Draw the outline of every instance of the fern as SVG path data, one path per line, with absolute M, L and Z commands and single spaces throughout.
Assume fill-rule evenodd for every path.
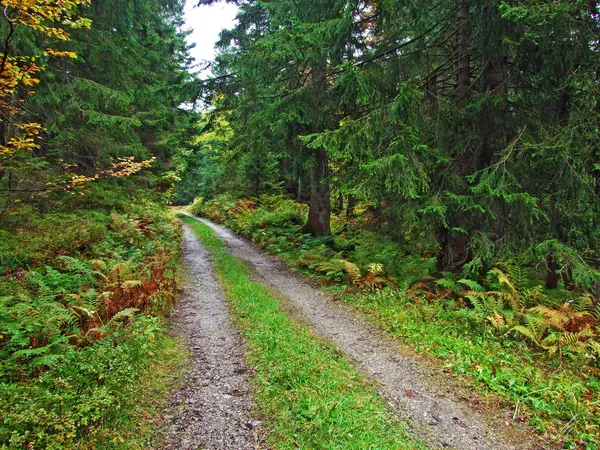
M 594 353 L 597 346 L 596 335 L 592 328 L 594 318 L 589 312 L 590 306 L 587 299 L 580 298 L 571 303 L 566 303 L 557 308 L 541 305 L 530 308 L 524 316 L 524 325 L 513 326 L 513 330 L 525 336 L 538 346 L 553 354 L 565 354 L 576 357 L 583 355 L 585 351 L 590 350 Z
M 541 316 L 545 317 L 547 325 L 551 326 L 557 330 L 562 331 L 564 330 L 564 327 L 568 320 L 568 316 L 565 314 L 563 310 L 551 308 L 544 306 L 537 306 L 530 309 L 529 311 L 540 314 Z
M 588 341 L 588 346 L 590 349 L 594 358 L 599 360 L 600 356 L 600 342 L 597 341 L 592 339 Z
M 518 332 L 528 338 L 535 343 L 539 345 L 540 339 L 541 341 L 541 336 L 537 335 L 534 330 L 533 330 L 528 327 L 520 325 L 516 325 L 511 329 Z
M 356 282 L 361 278 L 361 274 L 360 270 L 357 265 L 348 261 L 344 260 L 342 260 L 343 268 L 351 282 Z
M 456 282 L 465 286 L 470 290 L 476 292 L 484 292 L 485 290 L 483 286 L 475 281 L 468 279 L 464 278 L 459 280 Z
M 583 295 L 578 297 L 570 302 L 571 307 L 575 310 L 579 312 L 592 313 L 594 312 L 594 303 L 591 294 L 586 294 L 588 295 Z
M 130 291 L 143 285 L 141 280 L 127 280 L 123 282 L 122 282 L 120 286 L 126 291 Z
M 576 333 L 566 332 L 561 334 L 560 341 L 561 349 L 564 351 L 569 351 L 580 352 L 588 347 L 587 340 L 593 337 L 593 333 L 589 329 L 585 329 Z
M 522 266 L 517 263 L 513 262 L 507 262 L 506 266 L 508 270 L 508 274 L 511 283 L 514 287 L 517 292 L 524 292 L 528 285 L 528 280 L 527 275 L 525 270 Z
M 513 314 L 518 315 L 522 314 L 523 310 L 524 310 L 523 299 L 515 284 L 511 282 L 509 275 L 497 268 L 493 268 L 491 272 L 492 275 L 496 277 L 500 288 L 498 291 L 491 291 L 487 293 L 490 295 L 494 295 L 503 298 L 506 303 L 512 308 Z
M 442 288 L 447 289 L 451 291 L 456 294 L 458 294 L 464 290 L 462 286 L 455 281 L 453 279 L 444 277 L 439 279 L 435 281 L 436 284 Z
M 344 267 L 343 260 L 337 259 L 329 259 L 331 260 L 317 262 L 313 267 L 320 272 L 326 273 L 324 274 L 329 277 L 340 274 L 344 273 Z
M 114 323 L 120 321 L 124 319 L 129 319 L 139 312 L 139 308 L 127 308 L 117 313 L 110 319 L 109 324 Z
M 373 275 L 379 275 L 383 272 L 384 268 L 383 264 L 379 263 L 372 263 L 367 266 L 367 268 L 368 272 Z

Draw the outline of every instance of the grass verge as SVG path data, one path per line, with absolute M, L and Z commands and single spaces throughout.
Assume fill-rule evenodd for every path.
M 514 419 L 527 422 L 548 440 L 559 443 L 566 449 L 597 449 L 600 445 L 600 429 L 598 392 L 600 392 L 600 383 L 597 376 L 564 360 L 549 360 L 545 362 L 522 343 L 507 339 L 499 339 L 492 326 L 482 329 L 473 325 L 468 315 L 464 315 L 462 323 L 456 321 L 456 311 L 448 311 L 444 304 L 423 302 L 392 289 L 374 293 L 339 295 L 340 299 L 363 312 L 368 320 L 407 343 L 419 352 L 431 355 L 442 361 L 446 369 L 471 380 L 473 386 L 484 392 L 493 393 L 512 406 Z
M 405 426 L 385 405 L 383 401 L 357 370 L 342 357 L 333 347 L 311 335 L 308 329 L 297 324 L 281 310 L 279 302 L 259 283 L 252 281 L 249 271 L 240 260 L 228 254 L 221 241 L 210 228 L 193 218 L 182 217 L 213 255 L 216 271 L 221 280 L 231 305 L 234 316 L 249 345 L 249 363 L 256 368 L 255 380 L 257 387 L 256 397 L 269 426 L 266 431 L 269 444 L 278 449 L 310 448 L 315 449 L 411 449 L 426 448 L 422 443 L 410 435 Z

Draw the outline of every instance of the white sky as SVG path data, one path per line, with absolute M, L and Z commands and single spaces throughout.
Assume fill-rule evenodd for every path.
M 224 1 L 208 6 L 204 5 L 196 6 L 198 0 L 186 0 L 185 13 L 186 28 L 193 31 L 188 37 L 188 42 L 196 44 L 195 48 L 191 49 L 191 54 L 195 59 L 197 64 L 203 65 L 203 61 L 210 61 L 214 59 L 215 53 L 214 45 L 217 40 L 222 29 L 233 27 L 238 8 L 234 5 L 225 3 Z

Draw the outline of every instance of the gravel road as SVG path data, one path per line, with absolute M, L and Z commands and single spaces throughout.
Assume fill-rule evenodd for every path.
M 165 420 L 167 426 L 164 449 L 199 449 L 222 450 L 228 449 L 243 450 L 259 448 L 258 435 L 261 423 L 252 416 L 253 403 L 250 383 L 248 379 L 249 368 L 243 364 L 244 343 L 230 320 L 225 296 L 212 268 L 210 257 L 190 228 L 183 223 L 183 262 L 187 270 L 187 275 L 183 293 L 175 308 L 174 332 L 185 341 L 190 353 L 190 368 L 184 375 L 180 389 L 172 394 Z
M 267 255 L 255 245 L 233 234 L 225 228 L 203 219 L 198 219 L 212 228 L 225 243 L 232 254 L 250 264 L 257 276 L 257 280 L 270 287 L 282 300 L 295 317 L 309 325 L 317 335 L 331 342 L 341 350 L 371 379 L 375 381 L 381 394 L 400 416 L 409 420 L 412 431 L 434 447 L 467 450 L 496 449 L 501 450 L 550 448 L 540 443 L 526 427 L 520 427 L 511 422 L 506 411 L 483 408 L 475 395 L 417 355 L 399 351 L 400 343 L 366 322 L 360 314 L 345 305 L 335 302 L 326 294 L 295 274 L 275 258 Z

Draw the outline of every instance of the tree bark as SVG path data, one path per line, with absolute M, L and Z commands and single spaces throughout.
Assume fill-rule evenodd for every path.
M 560 278 L 558 261 L 557 263 L 556 259 L 552 255 L 548 255 L 546 258 L 547 271 L 545 277 L 545 289 L 557 289 Z
M 308 219 L 302 230 L 315 236 L 327 236 L 331 235 L 330 222 L 330 191 L 328 181 L 328 161 L 325 149 L 318 149 L 316 157 L 316 166 L 313 171 L 311 195 L 309 208 Z
M 470 63 L 469 40 L 469 16 L 470 0 L 458 0 L 458 8 L 456 18 L 458 28 L 457 41 L 459 56 L 457 67 L 457 78 L 456 101 L 459 105 L 466 96 L 470 88 L 471 68 Z
M 457 0 L 456 26 L 457 32 L 457 48 L 459 56 L 456 66 L 456 79 L 455 104 L 459 113 L 457 125 L 457 133 L 458 141 L 466 146 L 469 136 L 467 121 L 460 112 L 462 106 L 468 97 L 471 85 L 470 36 L 469 32 L 470 0 Z M 446 267 L 454 265 L 458 262 L 464 260 L 468 250 L 468 239 L 463 235 L 455 235 L 446 225 L 440 224 L 437 230 L 437 239 L 439 248 L 436 260 L 436 265 L 439 272 L 443 271 Z M 457 212 L 448 220 L 457 224 L 469 222 L 463 217 L 463 213 Z M 458 164 L 460 174 L 463 178 L 468 171 L 464 169 L 465 164 Z
M 476 169 L 480 170 L 491 165 L 498 153 L 502 151 L 506 144 L 506 118 L 507 102 L 506 95 L 507 91 L 506 86 L 508 67 L 508 59 L 502 48 L 503 26 L 499 11 L 495 1 L 486 1 L 483 12 L 486 31 L 484 42 L 484 64 L 482 76 L 482 89 L 486 97 L 481 118 L 482 145 L 478 160 Z
M 597 34 L 600 30 L 598 22 L 599 13 L 598 0 L 589 0 L 588 6 L 589 20 L 594 33 Z M 594 307 L 600 306 L 600 280 L 592 286 L 592 296 Z M 600 199 L 600 173 L 596 171 L 595 176 L 594 189 L 597 199 Z M 600 271 L 600 250 L 596 245 L 596 259 L 593 266 L 596 270 Z M 600 149 L 596 146 L 595 151 L 596 161 L 600 163 Z M 600 71 L 596 69 L 596 87 L 600 82 Z M 596 113 L 600 112 L 600 101 L 596 101 Z M 593 50 L 599 51 L 598 43 Z
M 308 219 L 306 223 L 302 228 L 304 232 L 309 233 L 315 236 L 331 236 L 330 221 L 331 210 L 330 201 L 329 172 L 328 157 L 325 149 L 321 148 L 316 151 L 315 158 L 315 164 L 312 171 L 311 184 L 311 193 L 309 207 Z M 326 91 L 327 61 L 324 56 L 314 62 L 312 69 L 312 78 L 315 106 L 313 126 L 314 133 L 323 131 L 325 122 L 324 108 L 326 99 Z
M 5 146 L 7 141 L 6 136 L 6 125 L 3 119 L 0 119 L 0 145 Z M 6 172 L 4 168 L 0 167 L 0 180 L 1 182 L 4 177 L 5 173 Z

